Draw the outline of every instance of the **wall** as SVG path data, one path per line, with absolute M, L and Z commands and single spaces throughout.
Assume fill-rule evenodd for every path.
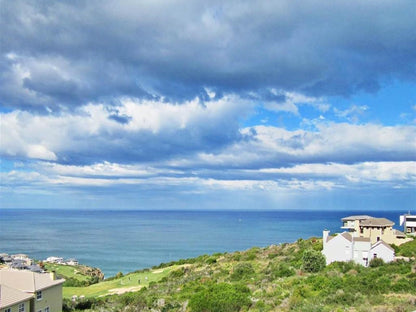
M 350 261 L 352 258 L 352 243 L 350 242 L 341 235 L 337 235 L 337 236 L 333 238 L 328 242 L 326 243 L 324 248 L 322 252 L 326 259 L 326 264 L 330 264 L 331 262 L 340 261 Z
M 34 299 L 35 303 L 34 310 L 33 312 L 38 312 L 40 309 L 43 312 L 46 307 L 50 307 L 50 312 L 61 312 L 62 310 L 62 284 L 61 284 L 49 288 L 42 291 L 42 295 L 43 295 L 41 300 L 38 300 Z

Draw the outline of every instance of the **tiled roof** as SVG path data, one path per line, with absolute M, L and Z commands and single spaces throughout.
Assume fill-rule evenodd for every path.
M 36 273 L 28 271 L 10 270 L 0 270 L 0 284 L 6 285 L 13 288 L 26 292 L 35 292 L 39 290 L 45 289 L 57 285 L 61 284 L 66 280 L 62 279 L 53 280 L 48 273 Z
M 359 220 L 363 220 L 368 219 L 373 217 L 366 215 L 351 215 L 353 216 L 349 216 L 341 219 L 343 221 L 350 221 Z
M 370 242 L 370 238 L 364 237 L 354 237 L 354 241 L 359 242 Z
M 351 242 L 352 240 L 352 236 L 347 232 L 343 232 L 341 235 L 349 241 Z
M 360 226 L 393 226 L 394 224 L 394 222 L 385 218 L 369 218 L 371 219 L 367 219 L 360 222 Z
M 31 299 L 33 296 L 32 294 L 28 294 L 22 291 L 0 284 L 0 309 L 1 309 L 20 303 Z
M 394 229 L 394 235 L 396 235 L 398 237 L 406 237 L 406 235 L 402 232 L 396 229 Z

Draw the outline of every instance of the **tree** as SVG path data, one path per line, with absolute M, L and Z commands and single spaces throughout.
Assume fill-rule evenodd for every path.
M 303 259 L 303 270 L 307 272 L 318 272 L 322 270 L 325 266 L 326 262 L 324 255 L 323 256 L 321 252 L 315 250 L 309 249 L 310 250 L 306 250 L 303 254 L 302 261 Z

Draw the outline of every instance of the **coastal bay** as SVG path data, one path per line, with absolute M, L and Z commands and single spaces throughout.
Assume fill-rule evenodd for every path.
M 25 253 L 33 258 L 41 260 L 51 256 L 58 256 L 66 258 L 76 258 L 83 264 L 101 268 L 107 278 L 119 272 L 126 273 L 140 269 L 147 268 L 166 262 L 220 252 L 229 252 L 248 249 L 254 246 L 263 247 L 288 242 L 294 242 L 299 238 L 320 237 L 324 228 L 339 233 L 341 224 L 340 219 L 351 214 L 369 214 L 394 220 L 398 229 L 398 218 L 403 211 L 319 211 L 288 210 L 268 211 L 140 211 L 78 210 L 25 209 L 0 209 L 0 251 L 8 253 Z

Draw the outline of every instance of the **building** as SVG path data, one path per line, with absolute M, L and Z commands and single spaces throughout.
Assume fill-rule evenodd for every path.
M 16 312 L 21 311 L 23 312 L 30 311 L 30 306 L 32 298 L 33 300 L 33 295 L 25 293 L 21 291 L 8 287 L 4 285 L 0 284 L 0 311 L 5 312 Z
M 49 257 L 45 260 L 44 261 L 44 262 L 53 263 L 62 264 L 64 263 L 64 259 L 61 257 Z
M 383 241 L 379 241 L 374 243 L 371 242 L 370 238 L 366 237 L 353 236 L 348 231 L 335 236 L 329 236 L 329 231 L 325 230 L 323 233 L 323 247 L 322 254 L 325 256 L 327 265 L 337 261 L 344 262 L 353 261 L 364 266 L 368 266 L 371 260 L 375 258 L 380 258 L 387 262 L 393 261 L 395 256 L 394 249 Z
M 2 299 L 0 304 L 1 312 L 62 312 L 62 285 L 65 279 L 56 279 L 55 273 L 38 273 L 27 271 L 9 270 L 0 270 L 0 277 L 1 297 Z
M 393 228 L 394 222 L 385 218 L 375 218 L 370 216 L 364 215 L 359 215 L 353 216 L 346 217 L 342 219 L 343 225 L 341 228 L 348 230 L 350 234 L 354 237 L 358 237 L 369 238 L 372 244 L 382 240 L 386 243 L 391 244 L 400 245 L 411 240 L 412 239 L 406 238 L 405 234 Z
M 411 215 L 410 212 L 408 214 L 402 215 L 400 217 L 400 226 L 403 226 L 404 230 L 404 233 L 412 235 L 416 235 L 416 215 Z

